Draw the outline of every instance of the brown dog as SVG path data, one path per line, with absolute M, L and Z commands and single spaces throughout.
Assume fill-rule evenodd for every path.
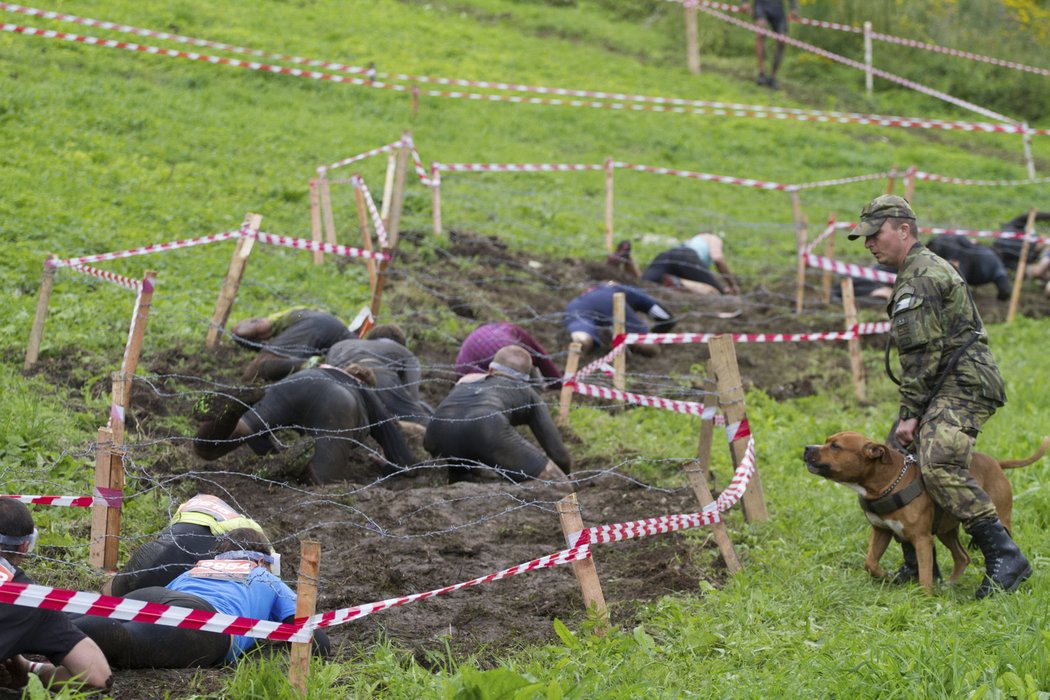
M 861 505 L 872 526 L 865 567 L 875 577 L 886 576 L 879 563 L 893 535 L 912 544 L 915 548 L 921 586 L 930 592 L 933 584 L 934 534 L 951 552 L 954 565 L 948 582 L 955 583 L 971 560 L 958 538 L 958 521 L 945 512 L 936 517 L 933 501 L 920 483 L 919 465 L 896 450 L 856 433 L 844 432 L 831 435 L 823 445 L 807 445 L 802 458 L 811 473 L 854 488 L 861 495 Z M 1002 470 L 1026 466 L 1040 459 L 1050 446 L 1050 438 L 1044 438 L 1040 448 L 1031 456 L 1021 460 L 999 461 L 983 453 L 973 452 L 970 467 L 971 474 L 990 497 L 1004 526 L 1009 530 L 1012 510 L 1012 489 Z

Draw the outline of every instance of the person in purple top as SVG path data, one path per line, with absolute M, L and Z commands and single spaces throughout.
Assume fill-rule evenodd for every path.
M 481 325 L 469 334 L 463 343 L 456 357 L 455 368 L 457 375 L 461 376 L 471 373 L 486 373 L 495 354 L 503 347 L 516 345 L 526 350 L 532 357 L 533 365 L 547 381 L 545 387 L 555 389 L 560 388 L 562 373 L 551 359 L 545 348 L 526 331 L 517 325 L 507 322 L 495 322 Z

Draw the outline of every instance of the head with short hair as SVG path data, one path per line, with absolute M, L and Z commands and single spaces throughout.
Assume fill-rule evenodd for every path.
M 494 365 L 505 367 L 523 375 L 528 376 L 532 368 L 532 358 L 528 351 L 517 345 L 509 345 L 499 349 L 494 356 L 490 364 L 490 368 Z
M 866 238 L 876 234 L 882 229 L 884 223 L 889 221 L 892 230 L 899 230 L 904 223 L 910 224 L 911 233 L 915 235 L 916 216 L 908 201 L 904 198 L 896 195 L 881 195 L 870 202 L 863 209 L 860 215 L 860 223 L 848 234 L 848 239 L 852 241 L 858 238 Z
M 366 338 L 371 340 L 378 339 L 388 339 L 392 340 L 406 347 L 406 336 L 403 330 L 399 325 L 391 323 L 392 324 L 380 324 L 373 327 L 368 334 Z
M 264 534 L 254 528 L 235 528 L 221 536 L 216 547 L 217 553 L 236 551 L 246 551 L 269 555 L 273 548 Z
M 27 506 L 20 501 L 10 498 L 0 498 L 0 541 L 0 554 L 7 553 L 18 553 L 21 546 L 32 534 L 34 530 L 34 524 L 32 516 Z

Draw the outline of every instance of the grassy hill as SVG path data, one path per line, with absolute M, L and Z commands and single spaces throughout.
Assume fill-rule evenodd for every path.
M 65 494 L 86 488 L 94 433 L 109 404 L 104 381 L 118 367 L 133 297 L 112 285 L 60 270 L 45 336 L 44 370 L 24 378 L 20 369 L 44 257 L 106 252 L 235 229 L 248 211 L 262 213 L 264 231 L 309 237 L 308 181 L 318 166 L 391 142 L 409 128 L 425 163 L 602 163 L 606 159 L 789 184 L 848 177 L 909 166 L 960 179 L 1009 180 L 1025 178 L 1020 136 L 422 97 L 415 115 L 408 94 L 0 32 L 0 229 L 6 250 L 0 265 L 9 310 L 0 316 L 0 469 L 6 490 Z M 519 649 L 488 653 L 476 664 L 459 649 L 443 658 L 436 628 L 427 654 L 407 655 L 397 642 L 370 641 L 316 675 L 317 695 L 492 697 L 516 687 L 522 697 L 749 696 L 1024 696 L 1050 688 L 1044 575 L 1050 505 L 1040 465 L 1013 474 L 1018 538 L 1036 565 L 1036 575 L 1020 594 L 972 603 L 976 565 L 957 589 L 940 588 L 935 596 L 871 582 L 861 568 L 866 525 L 846 492 L 806 475 L 799 462 L 802 446 L 846 427 L 881 436 L 895 409 L 895 388 L 879 374 L 881 351 L 873 344 L 865 349 L 872 399 L 856 403 L 834 350 L 750 350 L 755 374 L 763 363 L 809 378 L 813 392 L 778 402 L 761 383 L 746 397 L 772 515 L 768 524 L 730 523 L 746 569 L 727 582 L 657 599 L 629 617 L 631 627 L 601 639 L 570 633 Z M 779 93 L 754 86 L 750 38 L 701 17 L 703 73 L 693 77 L 685 69 L 681 10 L 670 3 L 390 2 L 98 2 L 62 2 L 64 12 L 280 53 L 368 66 L 379 71 L 738 103 L 960 120 L 976 117 L 936 100 L 883 85 L 868 99 L 861 75 L 789 48 Z M 836 310 L 810 306 L 801 320 L 792 317 L 789 292 L 794 271 L 792 209 L 786 193 L 617 170 L 616 238 L 631 238 L 643 262 L 673 240 L 703 229 L 723 230 L 751 312 L 732 330 L 835 329 L 842 324 Z M 476 322 L 493 316 L 556 326 L 549 315 L 588 282 L 560 280 L 541 307 L 542 280 L 523 295 L 505 280 L 517 269 L 457 262 L 455 243 L 430 235 L 430 193 L 411 176 L 403 220 L 405 260 L 385 309 L 437 365 Z M 551 265 L 603 260 L 603 174 L 445 173 L 442 190 L 444 227 L 498 238 L 515 252 Z M 158 375 L 170 348 L 198 351 L 229 256 L 228 243 L 98 265 L 135 278 L 151 267 L 160 273 L 141 372 Z M 1023 456 L 1046 430 L 1045 305 L 1026 287 L 1028 318 L 990 328 L 1012 401 L 989 424 L 979 448 L 1002 457 Z M 234 316 L 261 314 L 296 303 L 316 304 L 351 317 L 368 295 L 362 265 L 314 267 L 302 252 L 271 248 L 255 252 Z M 574 451 L 615 464 L 626 448 L 644 456 L 628 467 L 648 481 L 674 481 L 656 464 L 695 451 L 695 423 L 684 417 L 635 410 L 618 416 L 590 407 L 573 411 Z M 922 56 L 880 46 L 875 64 L 1047 128 L 1045 78 L 1016 76 L 942 56 Z M 971 187 L 919 182 L 914 201 L 922 224 L 989 229 L 1033 206 L 1044 209 L 1049 186 Z M 801 201 L 813 232 L 831 212 L 846 220 L 886 184 L 876 181 L 803 191 Z M 1010 29 L 1025 40 L 992 46 L 953 44 L 1035 65 L 1045 63 L 1046 37 L 985 7 L 989 43 Z M 213 676 L 198 691 L 252 698 L 281 693 L 279 662 Z M 81 519 L 36 509 L 52 557 L 83 560 Z M 940 20 L 957 3 L 908 3 L 908 36 L 952 43 Z M 8 23 L 184 49 L 180 44 L 3 12 Z M 127 509 L 130 531 L 149 534 L 162 525 L 170 502 L 163 489 Z M 341 243 L 357 240 L 352 190 L 343 184 L 332 190 Z M 456 314 L 451 281 L 486 292 L 481 319 Z M 858 3 L 802 3 L 805 14 L 859 23 Z M 378 197 L 386 160 L 363 161 L 359 170 Z M 798 37 L 845 52 L 843 37 L 800 28 Z M 1037 172 L 1050 174 L 1050 139 L 1033 139 Z M 688 357 L 652 383 L 701 374 Z M 172 408 L 164 426 L 170 433 L 190 431 L 189 420 Z M 685 308 L 691 330 L 706 330 L 703 308 Z M 839 241 L 840 258 L 867 263 L 868 255 Z M 193 692 L 185 675 L 172 696 Z M 484 560 L 462 577 L 487 572 Z

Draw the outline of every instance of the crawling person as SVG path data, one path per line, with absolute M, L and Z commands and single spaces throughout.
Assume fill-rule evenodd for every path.
M 290 623 L 295 620 L 296 594 L 284 582 L 270 571 L 273 562 L 270 543 L 257 529 L 242 528 L 232 530 L 223 536 L 214 559 L 204 559 L 163 587 L 148 587 L 130 592 L 128 599 L 261 620 Z M 111 664 L 119 669 L 209 667 L 234 662 L 257 645 L 257 639 L 245 636 L 86 615 L 75 620 L 77 627 L 100 647 Z M 314 652 L 322 656 L 330 655 L 330 642 L 324 630 L 314 630 Z
M 679 287 L 695 294 L 703 295 L 726 294 L 739 294 L 739 288 L 725 259 L 723 241 L 719 236 L 711 233 L 700 233 L 676 247 L 658 254 L 646 269 L 642 276 L 644 280 L 670 287 Z M 721 275 L 721 279 L 711 270 L 713 265 Z
M 246 348 L 258 350 L 258 354 L 244 370 L 243 380 L 249 382 L 259 379 L 267 381 L 277 381 L 299 369 L 313 356 L 323 357 L 333 345 L 341 340 L 355 337 L 344 322 L 330 313 L 303 307 L 295 307 L 269 316 L 246 319 L 235 324 L 231 331 L 234 341 Z
M 927 248 L 940 257 L 951 263 L 959 272 L 969 286 L 976 287 L 993 282 L 997 290 L 997 297 L 1000 301 L 1009 299 L 1012 294 L 1012 287 L 1005 267 L 1000 257 L 993 249 L 957 235 L 939 235 L 931 238 L 927 244 Z
M 536 391 L 529 386 L 529 375 L 532 365 L 530 354 L 519 346 L 508 346 L 499 350 L 490 363 L 486 374 L 465 374 L 437 409 L 424 437 L 424 448 L 435 457 L 459 461 L 449 469 L 450 483 L 468 478 L 473 469 L 494 468 L 517 482 L 532 479 L 564 482 L 573 463 L 546 406 Z M 516 425 L 528 425 L 543 450 L 534 446 L 515 430 Z
M 341 367 L 353 363 L 370 369 L 375 377 L 375 392 L 390 413 L 398 420 L 424 426 L 429 422 L 433 410 L 420 399 L 421 370 L 419 360 L 406 346 L 405 332 L 396 324 L 381 324 L 373 327 L 366 338 L 351 338 L 339 341 L 328 350 L 326 364 Z
M 168 525 L 156 539 L 144 543 L 134 551 L 126 564 L 110 579 L 104 592 L 112 595 L 123 596 L 134 590 L 154 586 L 163 586 L 192 567 L 198 560 L 215 556 L 220 538 L 224 533 L 241 528 L 253 529 L 265 536 L 263 529 L 258 523 L 236 511 L 223 500 L 213 495 L 198 494 L 180 505 Z
M 654 299 L 635 287 L 607 282 L 592 287 L 568 303 L 563 316 L 563 324 L 572 342 L 579 342 L 583 353 L 601 348 L 608 340 L 613 322 L 614 295 L 622 292 L 625 296 L 625 326 L 627 333 L 650 333 L 650 328 L 635 312 L 647 314 L 656 321 L 651 330 L 654 334 L 670 332 L 676 323 L 669 311 Z M 658 351 L 658 346 L 631 346 L 631 351 L 643 355 L 655 355 Z
M 386 459 L 382 464 L 383 473 L 390 476 L 415 462 L 395 419 L 389 413 L 374 391 L 374 380 L 369 369 L 351 365 L 345 368 L 323 365 L 300 371 L 268 387 L 262 399 L 250 406 L 220 395 L 210 395 L 208 405 L 195 407 L 195 414 L 201 422 L 193 442 L 194 452 L 204 460 L 216 460 L 245 443 L 259 456 L 279 450 L 274 431 L 290 429 L 314 438 L 314 452 L 307 469 L 308 476 L 316 485 L 352 478 L 351 464 L 354 448 L 368 435 L 378 442 Z
M 554 364 L 545 348 L 524 329 L 512 323 L 506 322 L 495 322 L 481 325 L 470 333 L 464 341 L 456 357 L 455 368 L 457 375 L 462 376 L 471 373 L 485 373 L 496 353 L 503 347 L 515 345 L 523 348 L 531 355 L 533 366 L 546 379 L 545 388 L 560 388 L 562 373 L 558 366 Z

